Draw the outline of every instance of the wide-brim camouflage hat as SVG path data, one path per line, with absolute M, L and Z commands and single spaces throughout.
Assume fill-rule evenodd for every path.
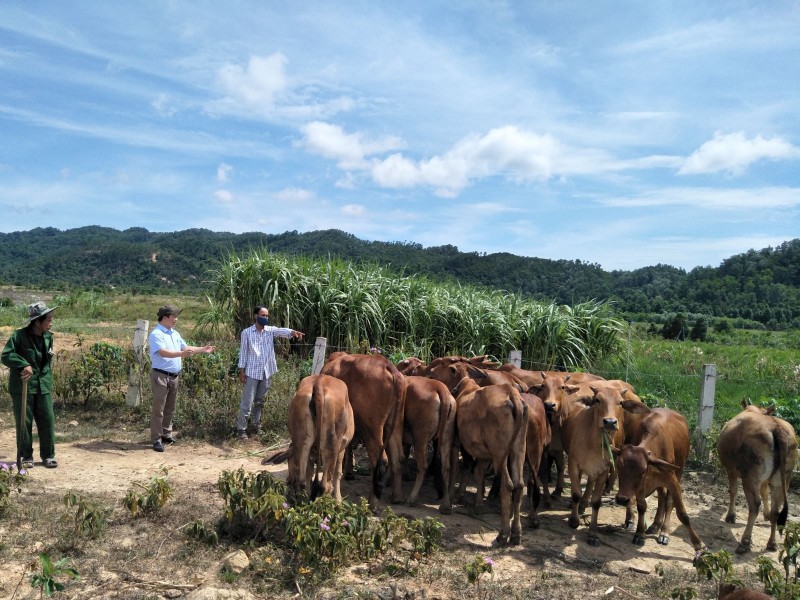
M 59 307 L 47 307 L 46 303 L 42 301 L 38 301 L 27 306 L 28 313 L 29 323 L 36 319 L 40 318 L 57 309 Z

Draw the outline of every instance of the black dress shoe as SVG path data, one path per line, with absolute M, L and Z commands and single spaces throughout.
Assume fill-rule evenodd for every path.
M 158 441 L 154 442 L 152 447 L 154 451 L 159 452 L 164 452 L 164 447 L 161 441 L 162 440 L 156 440 Z
M 173 437 L 169 436 L 162 436 L 161 439 L 162 443 L 167 446 L 173 445 L 175 443 L 175 439 Z

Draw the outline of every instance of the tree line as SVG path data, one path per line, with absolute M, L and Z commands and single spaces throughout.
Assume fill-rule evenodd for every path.
M 569 305 L 596 300 L 609 302 L 625 319 L 665 323 L 679 313 L 705 315 L 710 319 L 730 319 L 735 326 L 755 326 L 775 330 L 800 328 L 800 239 L 730 257 L 716 267 L 698 267 L 690 271 L 662 264 L 629 271 L 604 271 L 598 264 L 577 260 L 552 260 L 497 253 L 460 252 L 454 245 L 424 247 L 418 243 L 366 241 L 339 230 L 269 234 L 257 232 L 238 234 L 197 229 L 169 232 L 151 232 L 143 228 L 117 229 L 95 226 L 72 229 L 38 228 L 22 232 L 0 233 L 0 283 L 56 289 L 103 288 L 146 293 L 169 290 L 192 294 L 206 290 L 208 274 L 232 253 L 263 249 L 288 256 L 372 263 L 395 270 L 401 276 L 422 274 L 436 280 L 480 286 L 529 296 L 535 300 Z

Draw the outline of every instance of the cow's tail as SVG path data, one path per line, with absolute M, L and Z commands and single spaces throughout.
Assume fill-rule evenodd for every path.
M 433 459 L 434 473 L 434 485 L 437 492 L 437 499 L 443 496 L 444 490 L 444 486 L 449 484 L 443 481 L 442 472 L 442 467 L 441 446 L 446 434 L 447 426 L 452 414 L 454 407 L 451 394 L 447 391 L 444 392 L 440 391 L 438 395 L 440 403 L 439 420 L 439 424 L 437 434 L 438 443 L 435 443 L 435 451 Z M 452 442 L 451 444 L 451 453 L 452 451 Z
M 391 378 L 392 392 L 396 400 L 389 414 L 383 430 L 382 442 L 380 446 L 375 467 L 373 471 L 373 493 L 376 498 L 380 499 L 383 492 L 386 476 L 386 467 L 383 461 L 383 455 L 386 450 L 387 446 L 392 446 L 391 442 L 398 437 L 398 443 L 394 445 L 402 446 L 402 433 L 407 384 L 405 378 L 393 364 L 387 363 L 386 372 Z M 399 477 L 400 473 L 392 473 L 392 477 Z M 392 447 L 392 453 L 397 448 Z
M 323 491 L 322 486 L 319 480 L 319 472 L 322 467 L 322 447 L 323 445 L 322 434 L 325 430 L 323 421 L 325 415 L 324 402 L 325 404 L 324 387 L 317 380 L 313 387 L 312 396 L 309 405 L 314 424 L 317 453 L 314 470 L 314 479 L 311 486 L 310 497 L 312 500 L 321 495 Z
M 776 422 L 773 432 L 773 436 L 775 451 L 777 455 L 776 468 L 780 471 L 782 490 L 782 498 L 783 502 L 781 510 L 777 517 L 777 526 L 782 529 L 787 522 L 789 505 L 788 498 L 788 493 L 789 483 L 786 479 L 786 468 L 790 442 L 789 434 L 780 424 Z
M 514 430 L 510 440 L 507 455 L 510 459 L 512 451 L 521 443 L 520 437 L 525 437 L 528 418 L 529 407 L 521 399 L 518 392 L 515 389 L 511 397 L 511 409 L 514 422 Z

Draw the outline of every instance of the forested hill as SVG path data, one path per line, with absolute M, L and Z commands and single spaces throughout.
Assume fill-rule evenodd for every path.
M 489 254 L 462 252 L 452 245 L 425 248 L 415 243 L 368 242 L 337 230 L 271 235 L 260 233 L 232 234 L 196 229 L 161 234 L 141 228 L 122 230 L 92 226 L 63 231 L 53 228 L 39 228 L 26 232 L 0 233 L 0 283 L 59 289 L 112 286 L 118 289 L 144 292 L 169 289 L 184 292 L 197 292 L 203 290 L 205 273 L 229 253 L 265 247 L 274 252 L 297 256 L 320 257 L 336 256 L 349 261 L 376 261 L 407 273 L 422 273 L 433 279 L 453 278 L 463 283 L 495 287 L 565 304 L 594 299 L 612 299 L 623 313 L 631 316 L 683 312 L 758 321 L 773 329 L 800 328 L 800 238 L 771 249 L 753 250 L 727 259 L 718 267 L 701 267 L 688 272 L 668 265 L 658 265 L 630 271 L 605 271 L 590 262 L 526 258 L 505 253 Z

